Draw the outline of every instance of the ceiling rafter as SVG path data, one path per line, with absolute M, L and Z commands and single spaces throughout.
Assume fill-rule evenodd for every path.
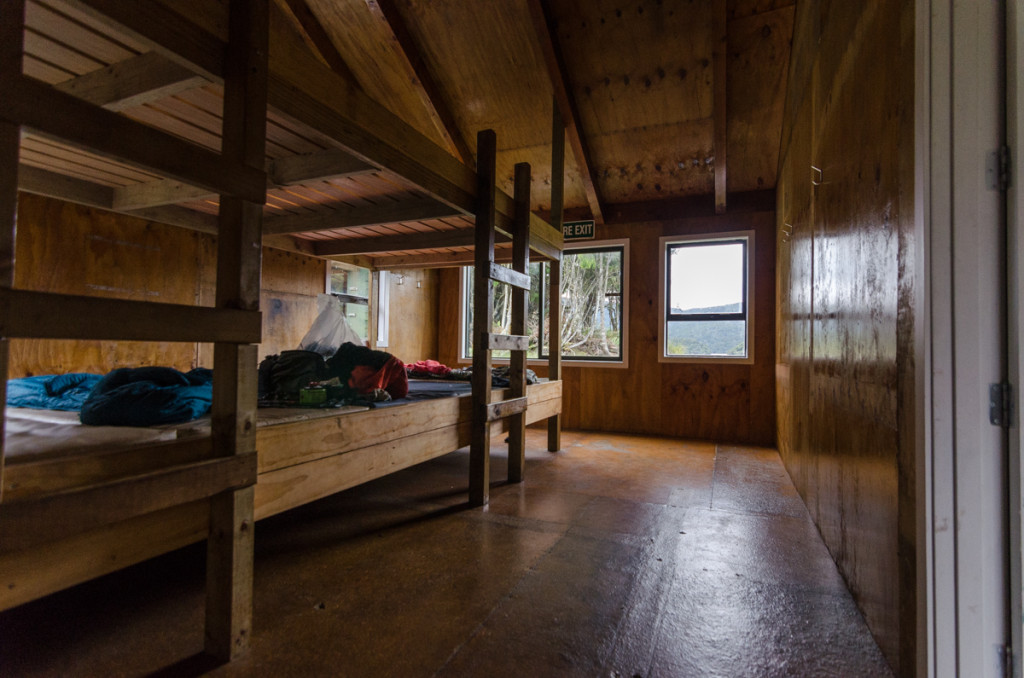
M 297 21 L 309 43 L 324 60 L 333 71 L 353 85 L 359 88 L 358 80 L 338 51 L 331 38 L 305 0 L 283 0 L 291 14 Z
M 473 153 L 458 127 L 454 114 L 444 97 L 440 87 L 424 58 L 422 51 L 409 30 L 401 14 L 392 0 L 366 0 L 367 6 L 371 13 L 387 30 L 396 48 L 396 53 L 405 68 L 434 125 L 454 154 L 470 167 L 475 166 Z
M 574 97 L 569 88 L 568 70 L 561 50 L 556 40 L 553 20 L 546 0 L 527 0 L 535 35 L 544 58 L 556 101 L 565 125 L 567 137 L 578 166 L 592 215 L 597 223 L 603 223 L 603 201 L 598 184 L 589 148 L 582 130 L 579 111 Z

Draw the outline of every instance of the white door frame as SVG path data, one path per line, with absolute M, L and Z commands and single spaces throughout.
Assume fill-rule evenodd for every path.
M 918 540 L 918 674 L 932 676 L 1004 676 L 1002 651 L 1009 641 L 1009 535 L 1005 433 L 988 422 L 988 385 L 1007 379 L 1005 331 L 1006 247 L 1003 231 L 1003 196 L 986 185 L 986 164 L 990 153 L 1002 144 L 1004 120 L 1001 29 L 1004 0 L 918 0 L 916 5 L 915 176 L 915 232 L 922 255 L 918 272 L 918 383 L 921 387 L 916 424 L 921 434 L 917 452 Z

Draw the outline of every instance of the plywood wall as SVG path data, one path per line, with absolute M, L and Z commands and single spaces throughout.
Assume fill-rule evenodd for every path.
M 717 216 L 598 227 L 598 239 L 628 238 L 630 251 L 628 368 L 582 366 L 563 361 L 563 423 L 566 428 L 626 432 L 771 446 L 775 440 L 774 313 L 775 253 L 774 212 Z M 716 233 L 755 230 L 755 280 L 753 301 L 755 324 L 755 363 L 750 365 L 658 363 L 659 285 L 659 238 L 667 235 Z M 444 270 L 441 277 L 439 345 L 444 363 L 453 364 L 457 361 L 459 316 L 457 270 Z M 547 374 L 543 366 L 531 365 L 541 375 Z
M 438 284 L 439 276 L 437 270 L 394 270 L 389 273 L 390 301 L 389 342 L 386 350 L 406 363 L 438 358 Z
M 216 241 L 211 236 L 22 193 L 19 198 L 15 285 L 20 288 L 75 294 L 186 304 L 212 305 L 215 275 Z M 212 345 L 159 342 L 117 342 L 15 340 L 11 341 L 10 377 L 81 371 L 103 373 L 120 366 L 163 365 L 185 370 L 212 364 Z M 264 322 L 260 356 L 295 347 L 316 316 L 315 295 L 325 288 L 325 265 L 322 260 L 265 248 L 263 254 L 263 289 L 261 297 Z
M 902 675 L 913 674 L 914 640 L 914 511 L 911 425 L 901 414 L 911 395 L 913 360 L 912 258 L 908 256 L 913 215 L 913 5 L 892 0 L 863 3 L 798 3 L 778 193 L 778 447 L 788 469 L 890 664 Z

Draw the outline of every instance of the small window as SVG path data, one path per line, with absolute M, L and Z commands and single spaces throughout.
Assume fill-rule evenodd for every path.
M 664 319 L 661 329 L 662 360 L 692 360 L 753 361 L 750 286 L 752 275 L 750 251 L 753 243 L 753 233 L 745 232 L 741 234 L 711 238 L 662 238 L 663 258 L 662 292 Z
M 628 258 L 626 242 L 616 244 L 564 250 L 561 266 L 561 340 L 563 360 L 623 363 L 625 359 L 625 307 Z M 528 298 L 527 332 L 531 338 L 528 356 L 532 359 L 548 359 L 548 296 L 550 268 L 547 262 L 530 264 L 531 289 Z M 471 358 L 473 268 L 463 270 L 463 309 L 462 358 Z M 509 333 L 511 319 L 510 286 L 494 283 L 495 287 L 492 333 Z M 508 351 L 493 351 L 492 356 L 499 359 L 508 357 Z
M 370 270 L 339 262 L 331 261 L 330 265 L 327 284 L 327 292 L 340 299 L 342 303 L 347 322 L 365 343 L 369 337 L 369 313 L 371 282 Z

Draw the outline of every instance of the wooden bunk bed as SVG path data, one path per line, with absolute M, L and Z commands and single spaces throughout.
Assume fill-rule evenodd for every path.
M 481 134 L 477 172 L 469 169 L 343 81 L 308 54 L 268 0 L 231 0 L 230 18 L 221 5 L 194 0 L 130 3 L 113 0 L 20 0 L 2 3 L 4 48 L 0 73 L 10 97 L 0 107 L 0 203 L 4 214 L 0 361 L 6 373 L 6 339 L 17 337 L 214 341 L 214 405 L 209 435 L 189 435 L 167 442 L 19 463 L 0 464 L 0 610 L 197 541 L 208 538 L 207 652 L 227 660 L 246 651 L 251 621 L 252 522 L 471 444 L 470 504 L 486 504 L 489 484 L 489 443 L 492 423 L 502 420 L 510 429 L 509 480 L 523 480 L 524 425 L 548 420 L 549 449 L 558 450 L 561 405 L 557 337 L 554 331 L 548 381 L 525 387 L 525 291 L 517 292 L 514 336 L 493 336 L 487 329 L 493 279 L 523 288 L 530 250 L 551 261 L 551 325 L 556 328 L 561 232 L 529 211 L 529 167 L 517 167 L 515 200 L 495 189 L 494 134 Z M 264 244 L 321 256 L 388 252 L 407 267 L 458 263 L 475 256 L 476 316 L 473 395 L 359 412 L 310 411 L 284 422 L 257 418 L 255 367 L 260 334 L 258 257 L 261 220 Z M 18 189 L 218 235 L 217 308 L 199 308 L 58 295 L 13 289 L 14 227 Z M 51 74 L 38 54 L 48 30 L 68 31 L 68 26 L 84 29 L 83 54 L 107 35 L 125 51 L 72 78 Z M 174 125 L 174 117 L 144 103 L 183 99 L 199 109 L 223 96 L 222 132 Z M 361 170 L 367 190 L 391 191 L 374 208 L 329 203 L 330 177 Z M 512 348 L 512 386 L 506 391 L 490 388 L 490 350 Z M 271 216 L 287 185 L 288 195 L 308 200 L 288 216 Z M 561 178 L 564 129 L 556 114 L 553 177 Z M 372 225 L 419 218 L 399 236 L 381 235 Z M 511 240 L 512 269 L 496 266 L 496 240 Z M 84 168 L 122 168 L 117 182 L 99 180 Z M 559 179 L 552 190 L 555 225 L 562 211 Z

